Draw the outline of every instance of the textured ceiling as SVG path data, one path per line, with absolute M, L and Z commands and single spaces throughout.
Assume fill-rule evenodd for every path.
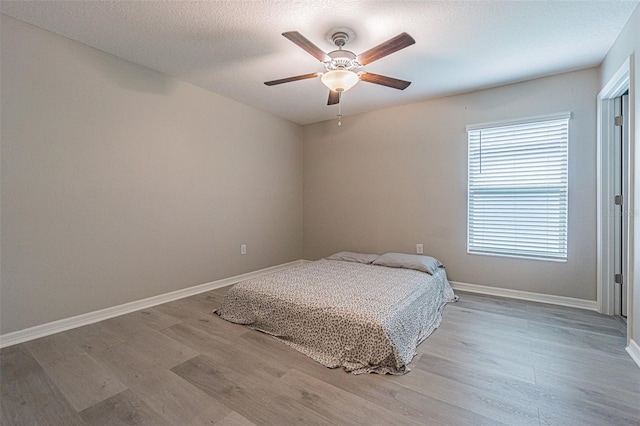
M 324 51 L 335 50 L 328 37 L 333 28 L 348 27 L 357 35 L 345 48 L 358 54 L 404 31 L 413 36 L 416 44 L 368 65 L 366 71 L 412 81 L 412 85 L 403 91 L 366 83 L 359 84 L 342 97 L 342 111 L 345 116 L 407 103 L 525 80 L 599 65 L 639 1 L 393 1 L 269 0 L 233 1 L 4 1 L 0 2 L 0 12 L 101 50 L 298 123 L 306 124 L 335 118 L 338 106 L 326 106 L 327 90 L 318 79 L 304 80 L 271 87 L 265 86 L 264 81 L 324 70 L 318 61 L 281 35 L 284 31 L 299 31 Z

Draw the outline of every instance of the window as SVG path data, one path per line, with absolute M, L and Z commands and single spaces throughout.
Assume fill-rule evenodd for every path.
M 567 261 L 568 194 L 568 124 L 571 113 L 553 115 L 503 123 L 496 123 L 468 126 L 468 230 L 467 247 L 469 253 Z

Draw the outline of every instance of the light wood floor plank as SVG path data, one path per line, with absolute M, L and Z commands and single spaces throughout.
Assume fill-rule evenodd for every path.
M 472 363 L 461 363 L 438 357 L 427 353 L 416 363 L 415 368 L 439 375 L 472 387 L 479 391 L 491 392 L 498 394 L 508 395 L 512 398 L 525 403 L 536 404 L 539 399 L 539 390 L 535 384 L 516 378 L 508 374 L 504 374 L 493 371 L 488 371 L 476 366 Z
M 560 341 L 554 336 L 547 338 L 540 336 L 542 338 L 532 338 L 532 353 L 558 357 L 569 361 L 574 360 L 584 360 L 588 359 L 594 362 L 598 362 L 604 364 L 610 363 L 624 366 L 629 364 L 630 358 L 624 349 L 625 342 L 622 349 L 606 347 L 598 348 L 586 342 L 582 344 L 573 345 L 568 342 L 564 342 Z
M 621 389 L 611 382 L 608 386 L 596 384 L 589 378 L 587 374 L 581 379 L 571 378 L 564 376 L 559 376 L 539 370 L 536 370 L 536 381 L 537 385 L 541 390 L 543 395 L 551 395 L 563 398 L 572 398 L 580 401 L 587 402 L 605 407 L 607 411 L 613 411 L 617 413 L 626 412 L 634 418 L 640 419 L 640 399 L 636 393 Z
M 67 336 L 53 335 L 25 343 L 25 347 L 43 368 L 47 374 L 65 396 L 75 410 L 80 411 L 104 400 L 126 389 L 124 385 L 80 348 L 74 344 Z
M 491 419 L 495 422 L 506 424 L 538 425 L 538 411 L 536 405 L 528 401 L 523 401 L 501 392 L 495 392 L 485 389 L 480 389 L 443 376 L 416 368 L 409 374 L 394 378 L 402 386 L 434 399 L 442 401 L 452 406 L 461 408 L 480 416 Z M 423 385 L 429 382 L 429 386 Z
M 153 359 L 161 365 L 169 369 L 187 360 L 199 355 L 198 351 L 187 345 L 177 342 L 166 335 L 150 328 L 146 330 L 124 337 L 124 343 L 137 352 L 145 355 Z
M 200 294 L 186 299 L 177 300 L 172 302 L 154 307 L 153 309 L 173 318 L 180 321 L 189 320 L 208 319 L 212 313 L 214 304 L 204 303 Z
M 161 415 L 164 420 L 172 424 L 179 424 L 188 423 L 205 411 L 215 408 L 216 420 L 222 419 L 232 411 L 220 402 L 210 397 L 145 354 L 136 351 L 127 344 L 113 346 L 98 354 L 93 355 L 95 359 L 103 365 L 143 401 L 154 410 Z
M 478 342 L 484 347 L 500 350 L 507 346 L 511 349 L 527 351 L 531 351 L 531 334 L 530 330 L 510 330 L 497 326 L 488 329 L 476 320 L 460 321 L 453 320 L 447 322 L 437 330 L 442 334 L 454 334 L 461 342 Z
M 235 412 L 233 412 L 220 421 L 215 423 L 215 426 L 257 426 L 252 422 Z
M 143 401 L 139 400 L 135 394 L 130 390 L 126 390 L 93 406 L 82 411 L 80 414 L 87 424 L 94 426 L 142 425 L 157 426 L 172 426 L 166 420 L 152 409 Z
M 283 397 L 275 393 L 264 378 L 251 375 L 243 375 L 230 368 L 218 364 L 203 354 L 172 369 L 177 374 L 196 386 L 212 397 L 222 402 L 251 421 L 258 424 L 309 424 L 313 425 L 332 424 L 328 419 L 317 414 L 310 410 L 306 410 L 298 402 L 291 398 Z
M 273 381 L 286 373 L 288 369 L 283 367 L 268 363 L 263 360 L 250 351 L 246 351 L 236 345 L 234 339 L 225 339 L 215 335 L 208 334 L 201 330 L 195 328 L 189 324 L 180 324 L 163 331 L 169 336 L 181 342 L 188 342 L 200 352 L 204 354 L 210 359 L 220 365 L 224 365 L 240 374 L 251 374 L 261 376 L 265 375 L 265 380 Z
M 640 422 L 640 418 L 634 414 L 622 411 L 596 403 L 589 401 L 582 400 L 576 396 L 563 396 L 553 392 L 543 391 L 539 402 L 538 402 L 540 413 L 544 413 L 544 419 L 554 418 L 571 419 L 569 423 L 563 423 L 566 425 L 576 425 L 591 424 L 603 426 L 616 425 L 624 425 L 637 426 Z
M 535 371 L 541 371 L 553 374 L 557 377 L 564 377 L 578 379 L 583 379 L 586 377 L 594 384 L 605 386 L 614 386 L 618 389 L 622 389 L 640 396 L 640 381 L 637 375 L 631 374 L 636 367 L 635 363 L 630 359 L 624 360 L 608 357 L 605 362 L 597 359 L 583 357 L 581 358 L 574 357 L 570 359 L 566 359 L 558 356 L 542 354 L 533 352 L 527 356 L 534 367 Z
M 506 339 L 497 342 L 486 339 L 481 336 L 459 336 L 454 333 L 449 333 L 443 330 L 436 330 L 419 348 L 419 352 L 423 354 L 429 354 L 462 364 L 472 365 L 477 369 L 498 374 L 505 374 L 524 381 L 535 383 L 534 365 L 527 359 L 531 349 L 524 349 L 528 346 L 510 348 Z
M 104 328 L 121 336 L 126 335 L 130 335 L 146 331 L 150 328 L 157 330 L 163 329 L 172 325 L 178 324 L 181 320 L 172 316 L 164 314 L 155 308 L 150 308 L 106 320 L 100 323 Z
M 392 412 L 371 402 L 323 381 L 292 369 L 275 383 L 273 391 L 297 401 L 306 408 L 328 419 L 331 424 L 358 425 L 362 424 L 364 419 L 372 418 L 382 424 L 395 424 L 418 425 L 424 423 L 417 417 L 412 417 Z
M 104 322 L 99 322 L 60 333 L 59 336 L 65 336 L 86 352 L 90 354 L 97 351 L 101 351 L 113 345 L 123 343 L 123 333 L 114 332 L 105 327 Z
M 0 379 L 0 423 L 5 426 L 42 425 L 84 425 L 85 423 L 75 410 L 33 357 L 20 345 L 2 349 L 0 356 L 2 361 Z
M 0 350 L 0 379 L 2 383 L 8 383 L 12 381 L 19 380 L 31 374 L 36 374 L 42 372 L 42 366 L 25 350 L 24 345 L 17 345 L 9 347 Z
M 421 425 L 437 425 L 448 426 L 452 425 L 485 426 L 500 426 L 505 424 L 494 419 L 486 417 L 464 408 L 457 404 L 455 405 L 444 402 L 438 399 L 428 397 L 422 394 L 407 388 L 402 388 L 397 397 L 407 403 L 407 404 L 420 410 L 422 422 Z
M 577 348 L 600 351 L 612 355 L 627 358 L 628 356 L 625 350 L 626 341 L 625 337 L 596 333 L 585 330 L 560 326 L 552 326 L 547 324 L 535 323 L 531 323 L 529 327 L 529 334 L 532 339 L 551 341 L 571 346 Z
M 448 327 L 450 323 L 462 323 L 477 330 L 482 330 L 486 331 L 486 327 L 482 326 L 488 322 L 492 324 L 491 330 L 500 330 L 506 333 L 518 333 L 522 334 L 527 332 L 529 321 L 525 319 L 508 316 L 495 313 L 466 308 L 458 303 L 448 304 L 446 309 L 443 313 L 444 318 L 448 319 L 440 327 Z

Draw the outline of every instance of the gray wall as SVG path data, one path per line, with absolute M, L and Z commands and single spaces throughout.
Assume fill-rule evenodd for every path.
M 638 204 L 640 200 L 640 150 L 636 147 L 640 139 L 640 6 L 638 6 L 623 29 L 601 65 L 600 84 L 599 88 L 603 88 L 627 59 L 629 56 L 633 55 L 633 62 L 632 66 L 630 107 L 634 115 L 631 124 L 632 141 L 635 145 L 634 198 L 635 206 L 630 207 L 634 217 L 637 218 Z M 630 335 L 628 337 L 640 346 L 640 226 L 636 220 L 633 231 L 634 235 L 632 244 L 634 248 L 633 271 L 633 279 L 630 298 L 630 310 L 629 315 L 631 319 Z
M 302 258 L 302 127 L 2 15 L 1 20 L 1 241 L 0 334 L 9 332 Z M 241 243 L 248 244 L 248 255 L 240 256 Z
M 596 300 L 596 191 L 596 96 L 598 88 L 598 69 L 590 69 L 556 76 L 344 118 L 341 128 L 333 120 L 304 127 L 304 254 L 306 259 L 317 259 L 340 250 L 381 253 L 391 251 L 415 253 L 415 243 L 423 243 L 425 252 L 439 258 L 446 265 L 450 279 L 454 281 L 591 300 Z M 569 155 L 569 261 L 562 263 L 466 254 L 467 152 L 466 125 L 519 118 L 571 110 Z

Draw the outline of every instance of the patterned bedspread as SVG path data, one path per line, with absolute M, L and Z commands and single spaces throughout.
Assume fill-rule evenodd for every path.
M 342 367 L 355 374 L 370 372 L 385 374 L 403 374 L 409 371 L 408 365 L 416 353 L 416 347 L 439 326 L 443 309 L 446 303 L 454 300 L 454 294 L 448 282 L 443 267 L 434 276 L 419 271 L 324 259 L 236 284 L 226 295 L 216 313 L 226 320 L 245 325 L 269 334 L 328 367 Z

